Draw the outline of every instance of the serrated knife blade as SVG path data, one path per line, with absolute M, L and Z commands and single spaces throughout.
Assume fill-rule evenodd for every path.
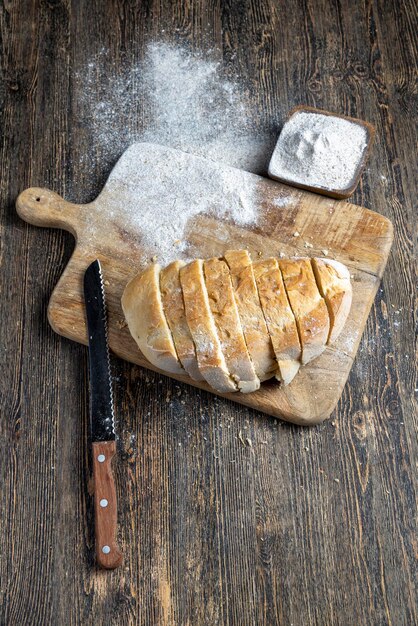
M 103 277 L 100 262 L 96 259 L 86 270 L 84 278 L 84 289 L 89 343 L 90 389 L 91 436 L 93 441 L 107 441 L 115 439 L 115 422 L 108 342 L 107 315 Z
M 116 453 L 115 422 L 108 342 L 107 317 L 104 283 L 100 262 L 96 260 L 87 267 L 84 277 L 84 291 L 89 348 L 90 380 L 90 414 L 94 492 L 96 560 L 104 568 L 113 569 L 122 563 L 122 555 L 116 543 L 117 515 L 117 504 L 115 484 L 111 464 L 112 460 Z

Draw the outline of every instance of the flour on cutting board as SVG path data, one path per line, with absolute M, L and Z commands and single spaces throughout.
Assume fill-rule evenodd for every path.
M 257 109 L 251 105 L 248 89 L 221 66 L 219 50 L 204 53 L 164 42 L 153 42 L 146 47 L 143 58 L 135 63 L 127 63 L 115 74 L 108 51 L 103 50 L 75 75 L 75 103 L 85 130 L 90 138 L 90 147 L 81 166 L 87 168 L 102 154 L 103 166 L 108 167 L 130 146 L 114 169 L 100 197 L 100 203 L 106 202 L 105 211 L 115 223 L 134 235 L 143 264 L 155 256 L 162 264 L 181 257 L 186 259 L 188 251 L 187 226 L 196 215 L 205 214 L 243 226 L 257 223 L 258 203 L 255 179 L 234 167 L 257 173 L 265 171 L 274 145 L 275 135 L 264 121 L 257 120 Z M 278 210 L 288 203 L 283 196 L 276 203 Z M 149 144 L 161 144 L 160 149 L 151 148 Z
M 144 143 L 135 143 L 127 150 L 116 165 L 97 201 L 99 207 L 106 211 L 107 218 L 119 224 L 124 224 L 124 229 L 138 234 L 138 242 L 144 252 L 140 262 L 147 263 L 154 255 L 163 266 L 176 258 L 187 258 L 187 223 L 194 217 L 202 213 L 221 219 L 230 220 L 239 225 L 256 224 L 258 203 L 257 192 L 257 178 L 246 172 L 166 147 Z

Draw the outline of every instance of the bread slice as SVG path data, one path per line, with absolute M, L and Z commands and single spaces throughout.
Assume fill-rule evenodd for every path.
M 351 307 L 352 299 L 352 289 L 349 270 L 346 266 L 335 260 L 319 258 L 313 258 L 312 265 L 316 280 L 321 294 L 326 302 L 330 319 L 330 330 L 327 343 L 333 342 L 339 335 L 346 321 Z
M 127 285 L 122 296 L 122 307 L 130 331 L 145 358 L 157 368 L 173 374 L 185 374 L 178 359 L 172 337 L 163 309 L 159 282 L 160 268 L 159 264 L 153 264 L 140 274 L 134 277 Z
M 273 377 L 277 371 L 278 367 L 271 340 L 260 303 L 250 255 L 247 250 L 230 250 L 225 253 L 224 257 L 229 267 L 231 279 L 240 320 L 248 351 L 258 378 L 263 381 Z
M 237 388 L 229 373 L 221 347 L 210 308 L 203 272 L 203 261 L 199 259 L 186 265 L 180 269 L 180 282 L 182 288 L 187 322 L 194 342 L 199 369 L 205 380 L 217 391 L 221 393 L 234 392 Z
M 328 310 L 325 302 L 321 295 L 317 286 L 310 259 L 302 258 L 301 259 L 285 260 L 280 259 L 279 263 L 290 304 L 296 319 L 302 350 L 302 364 L 307 363 L 321 354 L 325 348 L 328 336 L 330 325 Z
M 229 372 L 241 392 L 248 393 L 259 389 L 260 383 L 249 355 L 242 330 L 228 267 L 224 260 L 213 258 L 204 262 L 204 274 L 211 312 L 214 320 L 221 347 L 226 363 Z
M 253 264 L 255 278 L 262 308 L 272 342 L 279 368 L 278 377 L 283 384 L 289 384 L 299 370 L 300 364 L 301 348 L 295 319 L 287 297 L 277 259 L 273 258 L 258 261 Z
M 199 370 L 194 343 L 187 323 L 183 298 L 179 275 L 179 269 L 185 265 L 184 261 L 176 260 L 160 271 L 160 286 L 162 302 L 164 311 L 172 336 L 176 350 L 177 355 L 183 367 L 192 379 L 196 381 L 202 381 L 203 377 Z

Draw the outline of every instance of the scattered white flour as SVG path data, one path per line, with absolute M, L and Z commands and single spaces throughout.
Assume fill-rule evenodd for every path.
M 208 53 L 192 52 L 183 46 L 160 42 L 147 45 L 142 61 L 134 63 L 125 62 L 124 69 L 115 71 L 110 53 L 105 49 L 74 75 L 75 87 L 73 91 L 74 105 L 80 117 L 80 126 L 89 139 L 89 153 L 84 158 L 86 166 L 100 156 L 103 167 L 110 167 L 129 145 L 138 140 L 163 144 L 257 173 L 266 172 L 275 141 L 276 125 L 257 118 L 257 108 L 251 104 L 248 88 L 240 82 L 236 76 L 227 75 L 220 60 L 222 54 L 218 49 Z
M 255 223 L 257 216 L 257 177 L 243 171 L 166 147 L 147 143 L 135 143 L 126 151 L 113 170 L 97 202 L 111 219 L 128 231 L 139 233 L 138 243 L 143 251 L 143 263 L 147 262 L 154 254 L 163 266 L 175 258 L 187 258 L 187 224 L 196 216 L 203 213 L 223 219 L 232 220 L 239 225 Z
M 278 197 L 274 199 L 272 203 L 275 207 L 282 208 L 288 206 L 293 202 L 294 202 L 293 198 L 290 196 L 278 196 Z
M 245 88 L 236 80 L 228 80 L 223 75 L 221 63 L 199 53 L 192 54 L 184 49 L 165 44 L 151 44 L 147 50 L 143 78 L 143 87 L 148 96 L 152 109 L 152 123 L 145 133 L 143 139 L 175 147 L 238 167 L 251 170 L 266 167 L 266 139 L 271 153 L 271 136 L 265 131 L 255 130 L 253 119 L 253 115 Z
M 367 147 L 368 139 L 368 132 L 365 127 L 342 118 L 310 112 L 301 111 L 294 114 L 285 125 L 281 133 L 269 165 L 269 175 L 275 178 L 285 179 L 292 182 L 304 185 L 342 191 L 350 187 L 356 174 Z
M 259 121 L 254 124 L 254 108 L 249 99 L 249 91 L 237 79 L 226 74 L 220 60 L 220 50 L 210 53 L 192 52 L 185 47 L 164 43 L 153 43 L 147 46 L 143 58 L 134 64 L 127 61 L 116 75 L 109 52 L 104 49 L 74 76 L 74 106 L 79 113 L 80 127 L 85 135 L 86 153 L 79 164 L 73 163 L 74 170 L 87 181 L 97 175 L 97 166 L 103 173 L 98 184 L 103 185 L 103 178 L 126 149 L 131 146 L 115 168 L 99 199 L 116 224 L 133 234 L 144 263 L 154 256 L 163 264 L 180 257 L 187 258 L 187 239 L 188 223 L 196 216 L 203 213 L 234 221 L 238 225 L 255 223 L 257 216 L 256 179 L 236 169 L 221 167 L 220 162 L 257 173 L 265 171 L 274 145 L 274 133 Z M 150 143 L 180 149 L 182 154 L 166 148 L 152 149 Z M 192 157 L 185 152 L 210 160 L 198 159 L 192 163 Z M 93 226 L 90 235 L 94 237 Z

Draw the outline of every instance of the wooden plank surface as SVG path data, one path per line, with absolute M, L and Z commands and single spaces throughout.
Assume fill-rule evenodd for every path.
M 416 66 L 415 7 L 414 2 L 293 2 L 193 3 L 51 0 L 44 2 L 3 2 L 0 12 L 2 50 L 0 191 L 2 211 L 0 261 L 1 403 L 0 492 L 0 624 L 35 624 L 228 624 L 409 625 L 417 622 L 415 594 L 416 374 L 414 355 L 414 283 L 416 222 L 414 173 L 416 138 L 414 71 Z M 20 220 L 13 209 L 18 193 L 33 184 L 51 188 L 78 203 L 91 202 L 101 188 L 120 147 L 97 140 L 79 106 L 82 88 L 73 76 L 106 46 L 111 53 L 103 71 L 116 75 L 130 61 L 140 58 L 147 42 L 158 37 L 189 42 L 192 48 L 221 48 L 224 65 L 248 78 L 251 105 L 274 135 L 291 106 L 303 103 L 367 119 L 378 129 L 371 159 L 353 202 L 381 212 L 395 224 L 395 244 L 343 396 L 331 420 L 309 430 L 260 418 L 258 413 L 113 358 L 116 411 L 122 419 L 116 475 L 120 505 L 119 533 L 125 559 L 123 569 L 109 574 L 94 568 L 93 508 L 87 485 L 91 470 L 86 448 L 88 413 L 86 348 L 56 336 L 47 323 L 47 302 L 73 250 L 73 238 L 61 231 L 36 229 Z M 147 126 L 147 108 L 141 102 L 135 110 L 123 111 L 125 127 Z M 89 163 L 81 161 L 93 142 L 97 147 Z M 90 89 L 97 93 L 102 76 L 98 73 Z
M 353 285 L 353 303 L 342 333 L 321 356 L 302 368 L 291 385 L 283 387 L 271 380 L 253 394 L 220 394 L 226 398 L 291 422 L 306 425 L 313 425 L 329 417 L 340 397 L 351 368 L 389 253 L 393 238 L 392 223 L 379 214 L 345 202 L 335 201 L 242 171 L 237 183 L 236 194 L 237 199 L 243 188 L 253 189 L 257 217 L 255 223 L 239 226 L 234 221 L 202 213 L 189 220 L 184 235 L 187 245 L 183 256 L 207 259 L 222 255 L 230 248 L 248 248 L 254 260 L 283 254 L 289 257 L 310 255 L 320 257 L 325 249 L 329 257 L 342 262 L 349 268 Z M 128 214 L 133 201 L 136 210 L 147 216 L 147 191 L 152 181 L 167 177 L 170 182 L 170 203 L 187 204 L 190 194 L 188 182 L 192 171 L 209 171 L 208 178 L 227 179 L 230 169 L 160 145 L 137 142 L 122 155 L 97 199 L 86 205 L 78 205 L 67 202 L 49 190 L 31 187 L 20 194 L 16 204 L 19 216 L 36 225 L 65 228 L 75 235 L 76 246 L 70 261 L 52 294 L 48 309 L 48 318 L 54 330 L 63 336 L 87 344 L 83 288 L 83 277 L 88 264 L 97 257 L 101 261 L 106 281 L 109 327 L 109 346 L 115 354 L 129 361 L 158 371 L 141 354 L 127 327 L 121 306 L 121 297 L 127 282 L 148 264 L 154 250 L 145 248 L 141 235 L 141 224 L 129 222 Z M 127 162 L 131 171 L 148 173 L 135 186 L 135 194 L 131 190 L 130 181 L 125 175 L 120 179 L 116 172 L 125 171 Z M 186 375 L 173 378 L 211 392 L 209 384 L 193 381 Z M 200 194 L 207 197 L 210 193 L 204 179 L 201 183 Z M 183 255 L 174 247 L 172 255 L 166 262 Z M 177 162 L 185 159 L 184 169 L 179 172 Z M 278 200 L 284 207 L 281 211 L 277 206 Z M 233 196 L 229 185 L 229 203 Z M 167 164 L 161 173 L 161 162 Z

